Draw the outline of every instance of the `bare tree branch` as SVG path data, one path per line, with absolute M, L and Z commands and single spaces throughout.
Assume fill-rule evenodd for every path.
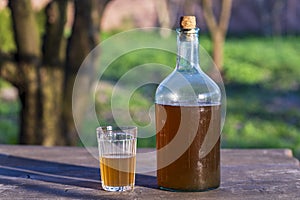
M 213 35 L 215 31 L 221 31 L 223 35 L 224 34 L 228 31 L 227 30 L 231 14 L 232 0 L 222 0 L 222 5 L 221 9 L 220 18 L 218 19 L 216 19 L 215 14 L 214 16 L 213 9 L 212 0 L 202 0 L 203 13 L 209 29 Z
M 220 18 L 219 23 L 219 27 L 223 34 L 226 34 L 228 27 L 229 22 L 231 14 L 232 0 L 223 0 L 222 2 L 222 6 Z
M 213 5 L 212 0 L 200 0 L 202 4 L 203 12 L 206 23 L 210 32 L 212 36 L 213 46 L 213 56 L 215 64 L 220 68 L 218 69 L 222 69 L 223 63 L 223 44 L 224 44 L 227 31 L 231 14 L 232 0 L 222 0 L 221 3 L 222 1 L 221 11 L 219 19 L 216 19 L 216 17 L 213 12 Z
M 214 14 L 213 11 L 212 1 L 210 0 L 202 0 L 203 14 L 205 19 L 207 23 L 207 25 L 211 33 L 213 34 L 218 28 L 217 22 Z

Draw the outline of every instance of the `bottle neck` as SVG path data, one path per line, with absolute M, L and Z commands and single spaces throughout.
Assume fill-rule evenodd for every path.
M 199 52 L 198 35 L 199 29 L 197 28 L 195 29 L 188 30 L 182 29 L 178 29 L 177 32 L 177 47 L 178 45 L 177 60 L 176 69 L 177 71 L 186 72 L 192 72 L 196 70 L 198 71 L 200 70 L 199 63 Z

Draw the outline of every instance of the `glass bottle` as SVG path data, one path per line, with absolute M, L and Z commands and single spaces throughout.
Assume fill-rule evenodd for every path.
M 157 89 L 155 99 L 156 133 L 157 163 L 157 176 L 158 186 L 162 189 L 177 191 L 202 191 L 212 189 L 219 187 L 220 181 L 220 137 L 221 115 L 221 92 L 217 84 L 202 71 L 199 64 L 199 53 L 198 34 L 199 30 L 196 26 L 196 21 L 194 16 L 185 16 L 181 18 L 181 26 L 177 31 L 177 40 L 178 50 L 176 68 L 168 77 L 164 79 Z

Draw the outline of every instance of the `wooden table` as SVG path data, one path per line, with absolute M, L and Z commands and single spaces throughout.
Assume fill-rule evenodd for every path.
M 164 191 L 157 188 L 156 181 L 155 172 L 150 172 L 146 174 L 137 174 L 136 179 L 136 186 L 134 191 L 121 193 L 103 191 L 100 186 L 99 175 L 99 167 L 98 160 L 91 156 L 84 148 L 74 147 L 53 147 L 0 145 L 0 199 L 93 199 L 178 199 L 182 200 L 189 199 L 287 199 L 289 200 L 300 199 L 300 168 L 299 161 L 292 157 L 291 151 L 286 149 L 252 150 L 222 150 L 221 171 L 222 176 L 221 187 L 215 190 L 204 192 L 174 192 Z M 149 157 L 148 161 L 153 162 L 154 158 Z M 139 149 L 139 151 L 149 151 L 149 149 Z

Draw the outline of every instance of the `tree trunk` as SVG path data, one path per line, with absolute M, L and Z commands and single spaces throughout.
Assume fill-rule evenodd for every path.
M 66 15 L 67 1 L 56 0 L 51 2 L 47 5 L 46 12 L 47 19 L 46 22 L 46 32 L 44 37 L 43 50 L 43 63 L 39 71 L 40 83 L 40 96 L 42 113 L 41 114 L 41 132 L 43 136 L 42 144 L 48 146 L 59 145 L 63 145 L 67 144 L 67 140 L 64 136 L 62 129 L 62 108 L 63 86 L 65 58 L 65 41 L 63 35 L 64 27 L 66 20 Z
M 21 115 L 20 143 L 39 144 L 42 137 L 39 137 L 40 125 L 39 121 L 40 117 L 39 103 L 38 101 L 39 91 L 38 78 L 37 74 L 40 61 L 39 57 L 40 55 L 40 42 L 38 30 L 33 11 L 32 12 L 31 2 L 27 0 L 20 1 L 14 0 L 9 1 L 9 6 L 11 10 L 13 23 L 14 36 L 17 48 L 16 58 L 18 62 L 18 71 L 20 74 L 21 80 L 17 86 L 22 106 Z
M 91 0 L 89 1 L 75 0 L 75 19 L 72 32 L 72 35 L 70 39 L 67 54 L 67 62 L 65 86 L 65 93 L 63 106 L 64 106 L 63 114 L 64 116 L 64 131 L 67 135 L 68 141 L 70 145 L 77 145 L 79 140 L 78 135 L 74 122 L 72 110 L 72 101 L 73 87 L 76 77 L 76 76 L 81 64 L 85 58 L 98 43 L 99 42 L 100 22 L 105 8 L 109 0 Z M 73 105 L 73 109 L 78 110 L 82 110 L 83 116 L 86 105 L 86 97 L 79 95 L 75 97 L 76 100 Z M 89 74 L 84 75 L 86 76 L 77 77 L 78 81 L 80 81 L 83 87 L 88 88 L 83 85 L 91 85 Z M 81 126 L 78 123 L 77 126 Z
M 22 106 L 20 116 L 21 125 L 20 130 L 20 143 L 24 144 L 61 145 L 71 144 L 75 145 L 78 143 L 78 139 L 73 121 L 72 112 L 72 94 L 73 84 L 78 70 L 83 60 L 91 50 L 98 44 L 100 20 L 108 0 L 75 0 L 75 18 L 71 37 L 67 48 L 66 42 L 63 35 L 66 16 L 67 0 L 54 0 L 50 1 L 46 9 L 46 15 L 45 34 L 43 38 L 43 45 L 41 46 L 41 39 L 34 13 L 30 0 L 9 0 L 9 7 L 11 11 L 12 17 L 14 36 L 17 49 L 15 60 L 10 56 L 0 53 L 0 75 L 18 88 L 21 104 Z
M 62 37 L 65 19 L 66 1 L 55 1 L 51 2 L 46 10 L 48 12 L 47 16 L 46 31 L 43 47 L 43 60 L 41 56 L 40 38 L 30 1 L 19 1 L 13 0 L 9 2 L 12 11 L 15 37 L 17 45 L 17 51 L 19 67 L 23 78 L 22 83 L 18 87 L 22 105 L 21 114 L 20 143 L 25 144 L 41 144 L 49 146 L 51 145 L 66 144 L 61 134 L 61 105 L 62 89 L 63 67 L 59 52 L 62 47 L 62 42 L 60 41 Z
M 43 137 L 41 144 L 46 146 L 61 145 L 66 145 L 67 141 L 62 131 L 62 123 L 61 119 L 62 115 L 62 100 L 63 92 L 62 88 L 63 84 L 63 73 L 62 68 L 55 67 L 43 66 L 40 70 L 40 84 L 41 94 L 40 92 L 41 98 L 41 107 L 42 111 L 41 115 L 41 128 L 40 132 L 42 133 Z
M 21 91 L 19 89 L 19 94 L 21 102 L 22 108 L 21 112 L 20 143 L 23 144 L 39 144 L 42 140 L 40 132 L 40 112 L 38 98 L 39 94 L 38 89 L 39 88 L 38 83 L 37 70 L 35 65 L 22 63 L 18 67 L 22 69 L 25 80 Z

